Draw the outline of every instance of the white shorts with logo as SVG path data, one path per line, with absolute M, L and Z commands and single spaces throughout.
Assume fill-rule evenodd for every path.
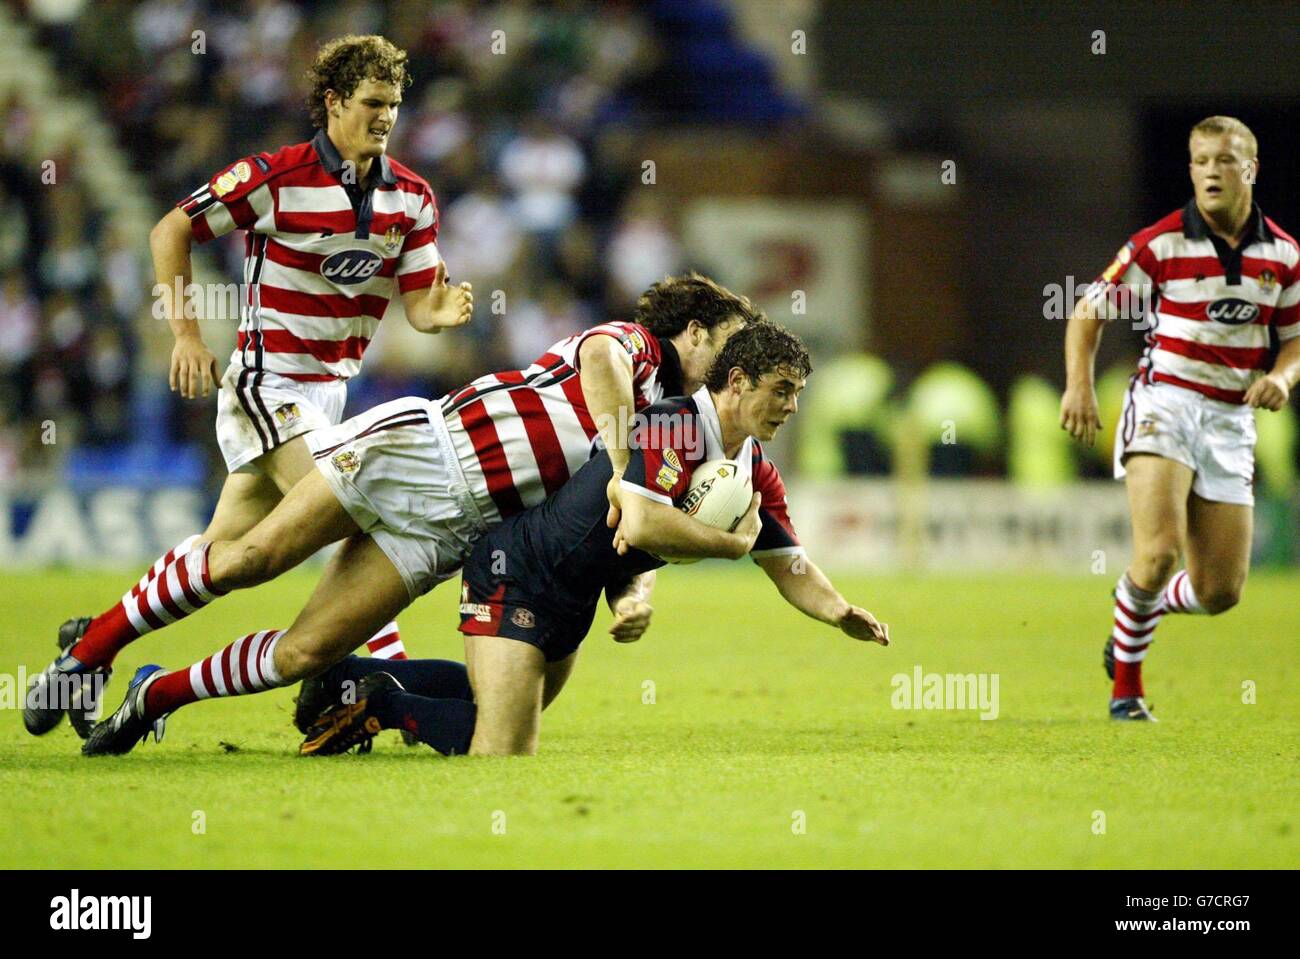
M 1130 384 L 1117 429 L 1114 451 L 1114 474 L 1117 479 L 1125 477 L 1124 459 L 1135 453 L 1152 453 L 1184 464 L 1194 471 L 1193 491 L 1205 500 L 1252 506 L 1256 427 L 1251 407 L 1219 401 L 1180 386 L 1156 382 L 1148 384 L 1136 377 Z
M 229 472 L 236 472 L 264 454 L 302 434 L 338 423 L 342 417 L 347 395 L 346 381 L 300 382 L 272 373 L 246 369 L 240 363 L 231 363 L 223 376 L 218 396 L 217 439 Z
M 439 404 L 422 398 L 408 397 L 381 404 L 338 425 L 312 431 L 306 441 L 320 471 L 347 512 L 397 567 L 412 601 L 458 571 L 487 526 L 472 498 L 450 440 Z

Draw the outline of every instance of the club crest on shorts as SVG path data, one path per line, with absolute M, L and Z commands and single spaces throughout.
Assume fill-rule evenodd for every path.
M 402 233 L 399 225 L 394 224 L 386 230 L 384 238 L 384 244 L 386 251 L 391 252 L 395 251 L 401 242 L 402 237 Z
M 296 403 L 291 402 L 282 405 L 276 409 L 274 415 L 280 426 L 286 426 L 298 420 L 301 415 Z
M 1139 421 L 1137 428 L 1137 435 L 1144 437 L 1155 435 L 1158 431 L 1158 423 L 1154 418 L 1148 417 Z
M 513 611 L 511 618 L 512 623 L 521 628 L 529 629 L 535 627 L 535 619 L 533 613 L 529 610 L 522 608 L 518 608 Z
M 347 450 L 334 454 L 331 458 L 331 463 L 340 474 L 349 475 L 353 473 L 359 468 L 360 460 L 358 453 L 352 450 Z

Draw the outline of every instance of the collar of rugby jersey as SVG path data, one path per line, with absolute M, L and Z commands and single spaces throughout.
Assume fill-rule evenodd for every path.
M 339 152 L 324 128 L 320 128 L 311 142 L 324 168 L 333 175 L 341 178 L 343 163 Z M 386 154 L 381 154 L 378 159 L 379 163 L 379 178 L 386 185 L 396 185 L 396 179 Z M 367 184 L 373 187 L 375 175 L 373 166 L 367 177 Z
M 1210 240 L 1225 271 L 1225 284 L 1231 286 L 1241 285 L 1241 263 L 1244 250 L 1253 243 L 1266 243 L 1275 239 L 1258 204 L 1252 202 L 1252 211 L 1236 249 L 1231 248 L 1223 238 L 1212 232 L 1193 199 L 1183 209 L 1184 236 L 1188 239 L 1206 239 Z
M 705 444 L 705 461 L 717 459 L 731 459 L 740 464 L 742 470 L 749 468 L 752 453 L 753 437 L 747 435 L 735 457 L 728 457 L 724 449 L 720 417 L 707 386 L 701 388 L 692 398 L 696 403 L 699 414 L 698 419 L 704 424 Z
M 680 357 L 674 345 L 669 340 L 659 339 L 660 353 L 660 363 L 656 379 L 663 391 L 661 395 L 665 397 L 680 396 L 684 391 L 684 384 Z
M 376 167 L 374 163 L 363 184 L 349 184 L 342 181 L 343 162 L 340 153 L 325 131 L 322 127 L 311 141 L 324 169 L 339 180 L 349 197 L 356 217 L 355 238 L 366 239 L 370 234 L 370 224 L 373 216 L 372 195 L 376 184 Z M 378 157 L 378 181 L 389 186 L 396 185 L 396 179 L 386 155 L 382 154 Z

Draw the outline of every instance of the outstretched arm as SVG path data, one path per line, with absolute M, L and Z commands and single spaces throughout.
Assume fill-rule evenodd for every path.
M 826 624 L 835 626 L 852 638 L 889 646 L 889 625 L 879 623 L 870 612 L 847 602 L 820 569 L 803 554 L 787 555 L 760 557 L 755 560 L 774 583 L 785 600 L 803 613 Z

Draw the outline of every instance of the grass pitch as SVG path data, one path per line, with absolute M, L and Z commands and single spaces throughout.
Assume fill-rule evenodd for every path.
M 1108 627 L 1110 577 L 838 577 L 841 591 L 892 624 L 893 646 L 860 645 L 788 608 L 756 568 L 705 566 L 661 572 L 654 626 L 639 644 L 618 647 L 604 634 L 609 614 L 602 611 L 568 688 L 544 716 L 541 753 L 534 759 L 444 759 L 385 732 L 371 755 L 300 760 L 290 719 L 293 690 L 190 706 L 171 718 L 166 739 L 119 758 L 84 759 L 68 724 L 39 740 L 25 734 L 17 708 L 0 713 L 0 863 L 6 867 L 1013 867 L 1300 867 L 1300 700 L 1293 612 L 1300 574 L 1254 574 L 1241 606 L 1222 617 L 1167 617 L 1147 664 L 1147 690 L 1163 722 L 1153 725 L 1109 723 L 1100 648 Z M 0 607 L 0 672 L 43 668 L 62 619 L 103 609 L 134 575 L 48 572 L 6 576 Z M 286 625 L 308 595 L 315 573 L 303 572 L 233 597 L 125 651 L 107 696 L 114 709 L 135 666 L 152 661 L 178 668 L 254 629 Z M 999 718 L 982 722 L 975 711 L 894 709 L 892 676 L 925 672 L 999 675 Z M 413 655 L 461 658 L 453 583 L 439 589 L 400 617 L 403 636 Z M 1245 682 L 1255 683 L 1254 704 L 1242 702 Z

